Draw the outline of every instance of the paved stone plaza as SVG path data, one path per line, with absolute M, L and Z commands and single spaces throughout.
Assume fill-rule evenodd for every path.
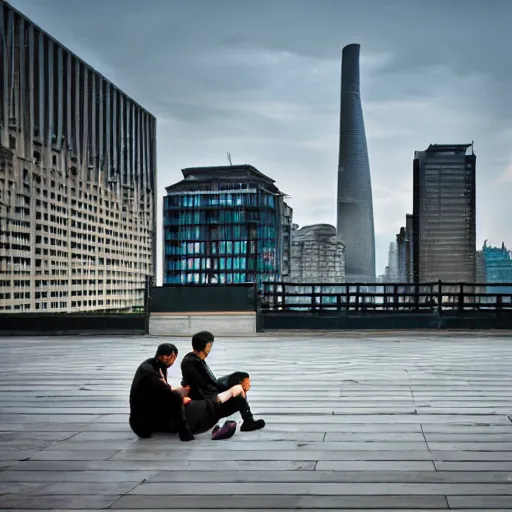
M 512 510 L 512 337 L 480 335 L 365 336 L 341 334 L 333 335 L 257 337 L 253 339 L 217 339 L 209 363 L 218 375 L 237 369 L 249 370 L 254 385 L 249 398 L 256 416 L 267 420 L 267 427 L 258 433 L 239 433 L 227 441 L 211 441 L 208 433 L 187 444 L 169 435 L 139 441 L 128 428 L 128 393 L 133 374 L 139 362 L 152 355 L 161 338 L 36 338 L 0 339 L 0 468 L 0 509 L 76 509 L 269 510 L 348 510 L 443 510 Z M 181 356 L 189 349 L 189 340 L 176 340 Z M 171 374 L 177 384 L 179 366 Z

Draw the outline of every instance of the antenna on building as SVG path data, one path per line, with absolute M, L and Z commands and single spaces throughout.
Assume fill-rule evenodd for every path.
M 231 156 L 229 152 L 228 151 L 227 156 L 228 160 L 230 165 L 232 166 L 233 165 L 232 162 Z

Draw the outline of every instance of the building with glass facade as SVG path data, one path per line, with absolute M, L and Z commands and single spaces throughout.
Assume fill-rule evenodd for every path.
M 512 294 L 512 252 L 507 249 L 503 242 L 501 247 L 492 247 L 484 243 L 481 253 L 483 257 L 485 280 L 487 284 L 487 293 L 499 293 Z M 492 286 L 493 283 L 510 283 L 510 286 L 505 287 Z
M 285 195 L 275 186 L 274 181 L 250 165 L 236 165 L 182 169 L 184 179 L 166 188 L 167 194 L 164 198 L 163 212 L 164 218 L 164 233 L 163 284 L 227 284 L 257 282 L 259 287 L 264 281 L 280 281 L 289 271 L 292 218 L 292 209 L 285 203 Z
M 337 232 L 345 245 L 345 276 L 348 283 L 374 283 L 376 278 L 375 267 L 375 236 L 371 177 L 360 87 L 360 44 L 350 44 L 342 49 L 342 64 L 339 147 L 337 206 Z

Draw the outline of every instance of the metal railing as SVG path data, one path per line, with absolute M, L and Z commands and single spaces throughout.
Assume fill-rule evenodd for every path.
M 411 284 L 407 283 L 343 283 L 337 284 L 313 283 L 265 282 L 260 296 L 259 306 L 262 311 L 277 311 L 281 312 L 292 311 L 328 312 L 359 311 L 390 311 L 403 312 L 445 310 L 455 311 L 484 310 L 512 310 L 512 283 L 454 283 L 438 281 L 434 283 Z M 487 289 L 492 286 L 493 290 L 490 294 Z

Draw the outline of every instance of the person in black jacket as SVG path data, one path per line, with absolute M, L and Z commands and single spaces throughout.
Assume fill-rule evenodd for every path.
M 189 388 L 189 396 L 193 399 L 222 399 L 223 394 L 228 390 L 234 386 L 241 385 L 244 392 L 242 396 L 244 402 L 244 408 L 240 412 L 244 421 L 241 427 L 241 431 L 249 431 L 261 429 L 266 425 L 263 419 L 255 420 L 253 416 L 246 398 L 246 394 L 250 388 L 250 377 L 248 373 L 244 372 L 235 372 L 226 376 L 217 379 L 207 364 L 205 360 L 212 348 L 214 342 L 214 338 L 213 334 L 207 331 L 202 331 L 192 336 L 192 345 L 193 351 L 184 356 L 181 365 L 182 374 L 183 376 L 182 385 Z
M 190 441 L 194 439 L 193 434 L 204 432 L 212 428 L 220 419 L 231 415 L 238 411 L 244 411 L 246 406 L 242 385 L 232 387 L 225 392 L 220 399 L 190 400 L 187 387 L 172 388 L 167 381 L 167 370 L 176 360 L 179 350 L 172 344 L 160 344 L 157 349 L 155 357 L 148 359 L 141 364 L 135 373 L 130 392 L 130 427 L 136 435 L 142 438 L 149 438 L 153 433 L 162 432 L 178 433 L 181 441 Z

